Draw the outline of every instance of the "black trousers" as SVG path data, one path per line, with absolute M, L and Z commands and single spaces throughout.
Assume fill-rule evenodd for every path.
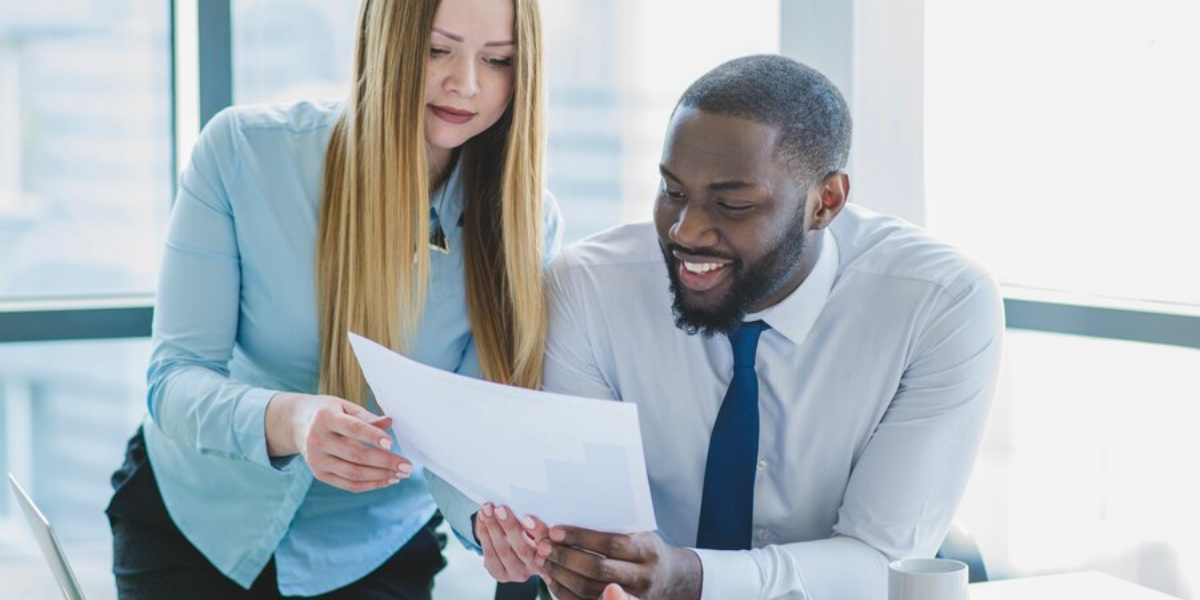
M 146 454 L 143 435 L 140 429 L 129 442 L 124 464 L 112 477 L 115 492 L 107 511 L 113 535 L 114 571 L 119 599 L 124 600 L 144 600 L 170 598 L 176 600 L 278 600 L 284 598 L 278 591 L 275 563 L 273 558 L 247 591 L 220 572 L 184 537 L 167 512 Z M 442 552 L 446 541 L 444 535 L 434 532 L 442 518 L 439 513 L 378 569 L 352 584 L 317 597 L 323 600 L 343 599 L 350 600 L 431 600 L 434 576 L 446 565 Z

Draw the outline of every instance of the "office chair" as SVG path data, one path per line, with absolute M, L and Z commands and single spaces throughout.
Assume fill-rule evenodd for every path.
M 955 520 L 951 525 L 939 550 L 935 557 L 957 560 L 967 564 L 969 568 L 969 582 L 973 583 L 989 581 L 985 564 L 979 547 L 972 535 Z

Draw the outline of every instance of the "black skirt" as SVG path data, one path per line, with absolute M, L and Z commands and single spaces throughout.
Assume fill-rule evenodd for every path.
M 170 598 L 179 600 L 242 599 L 282 599 L 278 589 L 274 558 L 269 562 L 247 591 L 215 568 L 185 537 L 172 520 L 164 505 L 145 447 L 143 432 L 140 428 L 128 443 L 124 464 L 112 476 L 114 495 L 106 511 L 113 534 L 113 570 L 120 600 L 144 600 Z M 442 552 L 446 542 L 445 536 L 435 531 L 443 517 L 436 513 L 427 524 L 379 568 L 352 584 L 317 597 L 323 599 L 372 600 L 378 599 L 431 600 L 434 576 L 446 565 Z

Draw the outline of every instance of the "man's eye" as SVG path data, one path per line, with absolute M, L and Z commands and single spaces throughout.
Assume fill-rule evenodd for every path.
M 727 211 L 734 212 L 742 212 L 751 209 L 754 205 L 741 205 L 726 203 L 720 203 L 719 206 L 723 209 Z
M 666 188 L 664 190 L 665 195 L 669 198 L 677 200 L 684 199 L 685 197 L 685 193 L 681 191 L 673 190 Z

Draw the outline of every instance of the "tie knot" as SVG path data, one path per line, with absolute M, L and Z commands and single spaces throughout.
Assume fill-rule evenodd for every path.
M 734 368 L 755 367 L 756 348 L 761 332 L 770 326 L 759 320 L 744 323 L 733 332 L 729 336 L 733 352 Z

